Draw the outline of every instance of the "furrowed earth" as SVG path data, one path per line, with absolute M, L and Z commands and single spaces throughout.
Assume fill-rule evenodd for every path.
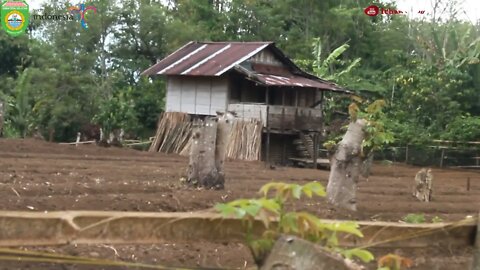
M 326 187 L 329 171 L 281 167 L 271 168 L 259 162 L 227 161 L 226 166 L 226 179 L 225 190 L 218 191 L 187 188 L 181 184 L 180 179 L 185 176 L 188 158 L 176 155 L 144 152 L 129 149 L 105 148 L 89 145 L 76 146 L 54 144 L 35 140 L 21 140 L 1 139 L 0 144 L 0 204 L 3 210 L 34 211 L 89 210 L 167 212 L 184 212 L 211 209 L 216 203 L 258 196 L 257 190 L 263 185 L 274 180 L 302 184 L 311 181 L 318 181 Z M 472 170 L 444 169 L 433 168 L 433 201 L 429 203 L 417 202 L 411 195 L 413 180 L 419 167 L 396 164 L 387 165 L 375 162 L 370 178 L 360 180 L 358 191 L 358 211 L 354 213 L 336 210 L 322 198 L 301 201 L 291 207 L 297 210 L 306 210 L 323 218 L 338 219 L 396 221 L 411 213 L 424 213 L 428 222 L 436 216 L 445 221 L 458 221 L 468 215 L 477 215 L 480 208 L 480 172 Z M 193 240 L 186 242 L 166 242 L 153 245 L 72 245 L 48 247 L 24 247 L 21 249 L 121 261 L 181 267 L 243 269 L 253 266 L 253 260 L 246 245 L 232 242 L 214 243 Z M 414 262 L 412 269 L 468 269 L 471 259 L 471 249 L 439 248 L 432 243 L 432 247 L 425 249 L 370 249 L 378 256 L 393 252 L 410 257 Z M 97 266 L 0 261 L 0 269 L 136 269 L 122 266 Z M 471 180 L 467 191 L 467 179 Z

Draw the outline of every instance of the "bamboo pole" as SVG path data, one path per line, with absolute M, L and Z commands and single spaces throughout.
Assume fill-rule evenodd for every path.
M 61 145 L 77 145 L 81 144 L 79 145 L 84 144 L 93 144 L 97 142 L 95 141 L 86 141 L 82 142 L 78 142 L 64 143 L 58 143 Z

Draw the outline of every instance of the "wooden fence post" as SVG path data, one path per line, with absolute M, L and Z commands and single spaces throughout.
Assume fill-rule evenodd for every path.
M 192 138 L 193 140 L 191 148 L 190 158 L 188 170 L 187 183 L 193 186 L 199 186 L 207 188 L 211 188 L 222 189 L 224 186 L 224 178 L 220 176 L 216 166 L 216 160 L 215 156 L 217 135 L 217 118 L 208 118 L 203 122 L 199 122 L 194 129 Z
M 408 164 L 408 155 L 409 157 L 408 148 L 408 143 L 406 146 L 405 162 L 405 164 Z
M 440 168 L 443 168 L 443 166 L 445 155 L 445 148 L 442 148 L 441 153 L 440 164 Z
M 266 139 L 266 147 L 265 154 L 266 158 L 265 161 L 265 166 L 268 166 L 270 161 L 270 129 L 269 118 L 270 109 L 269 105 L 267 105 L 266 112 L 267 116 L 266 125 L 266 132 L 267 130 Z
M 473 257 L 472 270 L 480 270 L 480 211 L 477 218 L 477 219 L 476 238 L 474 248 Z
M 4 107 L 4 101 L 2 100 L 0 100 L 0 137 L 3 137 L 3 133 L 4 119 L 5 108 Z

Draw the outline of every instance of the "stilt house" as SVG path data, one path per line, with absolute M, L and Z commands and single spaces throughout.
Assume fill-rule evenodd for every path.
M 272 42 L 190 42 L 146 70 L 141 74 L 150 76 L 159 75 L 166 76 L 167 85 L 166 102 L 166 112 L 183 112 L 192 115 L 204 116 L 215 115 L 217 111 L 223 112 L 228 111 L 234 112 L 238 118 L 258 118 L 263 124 L 262 148 L 262 160 L 286 163 L 290 158 L 311 158 L 316 161 L 317 152 L 313 150 L 313 135 L 321 132 L 323 128 L 323 103 L 325 91 L 349 93 L 335 84 L 304 72 L 297 66 Z

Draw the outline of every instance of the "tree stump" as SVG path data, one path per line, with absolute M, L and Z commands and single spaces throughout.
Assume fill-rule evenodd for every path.
M 338 145 L 334 155 L 331 159 L 331 169 L 327 189 L 327 200 L 331 203 L 336 206 L 354 211 L 356 211 L 356 194 L 357 184 L 360 173 L 360 167 L 363 161 L 360 154 L 361 154 L 362 143 L 365 136 L 364 128 L 366 124 L 365 119 L 359 119 L 349 124 L 348 129 L 342 140 Z
M 420 201 L 427 202 L 431 201 L 432 195 L 432 190 L 433 174 L 431 173 L 431 169 L 422 168 L 416 175 L 415 177 L 413 189 L 413 196 Z
M 326 251 L 321 247 L 305 240 L 291 236 L 282 236 L 277 241 L 262 267 L 259 269 L 264 270 L 292 270 L 296 269 L 309 270 L 360 270 L 364 268 L 348 260 L 343 259 L 341 256 L 332 254 Z
M 223 189 L 224 185 L 224 177 L 217 171 L 215 152 L 216 154 L 217 130 L 217 118 L 208 118 L 203 122 L 197 122 L 194 127 L 189 165 L 187 174 L 187 183 L 192 186 L 203 187 L 208 188 Z
M 222 115 L 218 118 L 216 139 L 215 152 L 215 165 L 220 178 L 222 178 L 218 181 L 224 183 L 225 175 L 224 168 L 224 164 L 226 156 L 226 150 L 229 143 L 231 128 L 232 130 L 232 124 L 233 116 L 228 113 Z

